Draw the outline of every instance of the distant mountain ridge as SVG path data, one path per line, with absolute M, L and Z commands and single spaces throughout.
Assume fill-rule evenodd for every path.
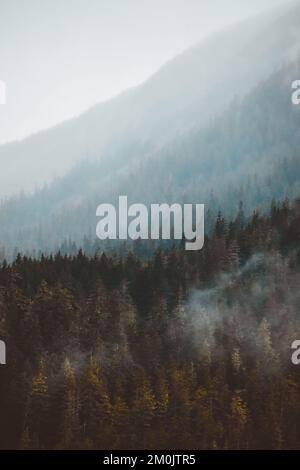
M 224 111 L 235 96 L 244 96 L 258 83 L 269 76 L 273 71 L 295 58 L 300 49 L 298 22 L 300 15 L 300 5 L 296 3 L 293 7 L 277 9 L 222 31 L 170 61 L 141 86 L 130 90 L 107 102 L 95 106 L 81 116 L 39 133 L 20 142 L 11 143 L 0 147 L 0 163 L 6 170 L 0 174 L 0 197 L 17 193 L 20 189 L 32 190 L 46 182 L 51 182 L 55 176 L 62 176 L 78 162 L 87 159 L 95 160 L 116 159 L 123 164 L 120 154 L 124 149 L 139 148 L 140 160 L 144 159 L 144 150 L 153 150 L 194 127 L 207 124 L 208 120 Z
M 81 163 L 60 180 L 32 196 L 9 199 L 0 209 L 0 244 L 11 254 L 16 247 L 23 252 L 27 250 L 57 251 L 65 240 L 75 241 L 78 246 L 82 246 L 87 235 L 90 240 L 95 239 L 96 209 L 99 204 L 105 202 L 117 204 L 119 194 L 127 195 L 130 203 L 137 202 L 148 204 L 155 202 L 204 203 L 206 207 L 206 227 L 210 219 L 214 221 L 219 209 L 228 219 L 236 215 L 240 202 L 243 201 L 245 216 L 250 215 L 254 209 L 269 210 L 272 200 L 294 199 L 300 196 L 300 106 L 293 105 L 291 99 L 291 84 L 294 77 L 300 75 L 300 62 L 299 60 L 275 73 L 267 80 L 258 85 L 248 96 L 239 102 L 235 102 L 220 116 L 203 128 L 195 129 L 152 152 L 148 151 L 146 158 L 142 161 L 136 156 L 127 167 L 116 168 L 101 162 Z
M 91 147 L 100 149 L 97 131 L 99 114 L 107 117 L 106 130 L 110 127 L 109 118 L 118 125 L 117 134 L 111 135 L 104 146 L 103 142 L 102 158 L 82 159 L 60 178 L 31 195 L 14 196 L 0 205 L 0 246 L 9 257 L 17 249 L 23 252 L 57 251 L 65 240 L 75 241 L 81 247 L 85 238 L 94 239 L 96 223 L 96 207 L 103 202 L 116 203 L 119 195 L 126 194 L 130 201 L 148 204 L 152 202 L 206 203 L 208 226 L 220 209 L 229 217 L 236 214 L 240 201 L 243 201 L 245 213 L 250 214 L 256 208 L 269 209 L 272 199 L 297 198 L 300 194 L 300 107 L 293 106 L 291 100 L 291 83 L 300 76 L 300 57 L 297 53 L 300 44 L 295 27 L 300 9 L 298 5 L 268 26 L 264 41 L 267 47 L 254 53 L 255 48 L 247 39 L 242 48 L 244 54 L 234 58 L 234 52 L 227 52 L 238 65 L 239 80 L 234 80 L 234 72 L 223 56 L 223 80 L 218 76 L 212 87 L 208 79 L 206 93 L 193 101 L 193 94 L 186 82 L 196 77 L 191 72 L 191 67 L 184 66 L 184 78 L 172 81 L 171 76 L 177 77 L 176 68 L 195 60 L 195 48 L 167 65 L 143 86 L 128 92 L 111 102 L 97 106 L 79 118 L 11 147 L 20 149 L 11 159 L 13 174 L 26 177 L 26 171 L 17 166 L 14 159 L 21 149 L 31 148 L 34 142 L 39 143 L 44 152 L 53 154 L 60 158 L 60 150 L 70 151 L 70 146 L 82 155 L 80 142 L 88 142 Z M 185 93 L 175 104 L 171 98 L 176 94 L 172 86 L 178 87 L 185 80 Z M 154 95 L 165 101 L 160 114 L 157 102 L 150 99 L 149 87 L 155 89 Z M 253 34 L 244 27 L 235 27 L 231 39 L 239 30 L 245 30 L 243 37 Z M 211 39 L 209 43 L 218 43 L 225 32 Z M 210 101 L 211 107 L 203 114 L 203 108 L 205 100 Z M 266 22 L 264 17 L 255 25 L 261 33 L 261 24 Z M 9 182 L 10 174 L 4 173 L 1 177 Z M 119 114 L 121 101 L 124 106 L 124 115 Z M 230 92 L 225 94 L 231 77 L 232 82 Z M 58 139 L 58 135 L 64 135 L 64 144 Z M 225 53 L 229 46 L 227 41 L 223 45 Z M 89 120 L 95 127 L 86 127 Z M 117 141 L 108 146 L 109 139 Z M 209 54 L 203 45 L 203 54 Z M 169 96 L 166 88 L 170 82 Z M 246 79 L 248 70 L 252 75 Z M 274 54 L 266 57 L 267 51 Z M 42 144 L 49 141 L 49 146 Z

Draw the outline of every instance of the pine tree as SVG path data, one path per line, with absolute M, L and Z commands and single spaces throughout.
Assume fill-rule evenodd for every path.
M 37 371 L 32 381 L 31 394 L 30 394 L 28 414 L 28 422 L 25 426 L 25 429 L 34 448 L 41 449 L 46 448 L 47 440 L 47 425 L 49 397 L 49 389 L 47 373 L 47 367 L 45 359 L 41 358 L 39 362 Z
M 65 359 L 63 367 L 63 374 L 64 378 L 62 394 L 62 416 L 61 437 L 59 447 L 63 449 L 75 449 L 79 444 L 80 423 L 79 422 L 79 401 L 76 378 L 74 369 L 68 359 Z
M 91 358 L 88 363 L 81 381 L 80 402 L 80 412 L 83 429 L 83 436 L 84 440 L 88 445 L 97 446 L 104 448 L 108 445 L 111 432 L 111 405 L 104 378 L 98 362 L 93 358 Z

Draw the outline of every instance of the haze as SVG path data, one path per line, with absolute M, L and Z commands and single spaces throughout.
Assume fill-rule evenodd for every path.
M 7 104 L 0 107 L 0 143 L 19 139 L 79 114 L 96 103 L 106 100 L 126 89 L 142 82 L 168 60 L 188 47 L 223 27 L 260 12 L 264 9 L 289 2 L 280 0 L 174 0 L 46 0 L 42 1 L 34 0 L 0 0 L 0 79 L 5 80 L 7 87 Z

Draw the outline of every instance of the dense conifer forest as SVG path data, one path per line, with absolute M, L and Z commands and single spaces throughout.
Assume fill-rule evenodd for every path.
M 187 252 L 180 246 L 164 250 L 158 248 L 152 257 L 142 257 L 128 250 L 123 257 L 101 252 L 89 257 L 82 249 L 75 255 L 59 254 L 32 258 L 19 255 L 11 265 L 4 260 L 0 269 L 0 338 L 7 343 L 7 365 L 0 368 L 0 401 L 2 428 L 0 448 L 35 449 L 219 449 L 300 448 L 300 369 L 291 363 L 291 343 L 300 337 L 300 292 L 298 288 L 300 277 L 300 200 L 292 204 L 287 201 L 272 204 L 269 216 L 254 212 L 252 218 L 246 219 L 241 205 L 237 217 L 230 223 L 219 213 L 212 235 L 206 238 L 204 249 L 198 252 Z

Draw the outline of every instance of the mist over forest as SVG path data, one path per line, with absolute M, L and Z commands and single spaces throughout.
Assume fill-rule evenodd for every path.
M 97 206 L 103 202 L 115 203 L 119 194 L 126 194 L 131 201 L 148 204 L 154 202 L 190 202 L 205 203 L 213 219 L 221 209 L 225 215 L 234 216 L 241 200 L 249 216 L 255 208 L 267 209 L 273 199 L 295 198 L 298 194 L 299 136 L 299 108 L 291 106 L 291 83 L 300 73 L 299 66 L 300 46 L 297 19 L 299 7 L 298 2 L 293 8 L 275 9 L 273 13 L 253 18 L 217 34 L 188 50 L 165 65 L 144 84 L 94 108 L 77 118 L 20 142 L 12 143 L 0 147 L 0 158 L 4 171 L 0 174 L 2 198 L 0 209 L 0 247 L 6 251 L 5 256 L 11 258 L 17 250 L 26 253 L 58 250 L 68 241 L 81 245 L 85 236 L 94 242 L 96 221 L 95 212 Z M 58 177 L 53 180 L 53 169 Z M 28 192 L 38 185 L 40 189 Z
M 116 160 L 111 157 L 101 161 L 79 163 L 63 177 L 31 195 L 22 194 L 5 200 L 0 207 L 0 225 L 2 256 L 10 259 L 19 251 L 29 255 L 60 250 L 69 254 L 73 243 L 79 248 L 84 244 L 89 253 L 109 247 L 108 243 L 96 241 L 96 209 L 100 203 L 108 202 L 117 205 L 119 194 L 127 195 L 130 203 L 143 203 L 148 206 L 152 203 L 204 203 L 206 208 L 206 230 L 208 234 L 219 211 L 228 217 L 235 217 L 242 202 L 246 218 L 255 210 L 268 211 L 273 200 L 295 199 L 299 194 L 300 109 L 291 104 L 291 84 L 294 77 L 300 75 L 299 59 L 273 73 L 270 77 L 258 85 L 244 98 L 236 99 L 227 110 L 213 119 L 205 126 L 192 129 L 154 150 L 147 145 L 132 145 L 120 151 Z M 118 242 L 111 242 L 111 248 L 119 249 Z M 144 158 L 139 157 L 146 151 Z
M 300 107 L 292 103 L 292 83 L 300 77 L 299 1 L 270 9 L 212 33 L 164 64 L 145 81 L 53 127 L 0 146 L 0 338 L 7 346 L 7 364 L 0 368 L 0 411 L 6 432 L 0 431 L 0 449 L 300 449 L 300 375 L 291 360 L 291 346 L 299 333 L 300 229 Z M 118 204 L 119 195 L 127 195 L 129 204 L 205 204 L 205 241 L 202 251 L 185 252 L 183 240 L 100 240 L 96 238 L 96 209 L 100 203 Z

